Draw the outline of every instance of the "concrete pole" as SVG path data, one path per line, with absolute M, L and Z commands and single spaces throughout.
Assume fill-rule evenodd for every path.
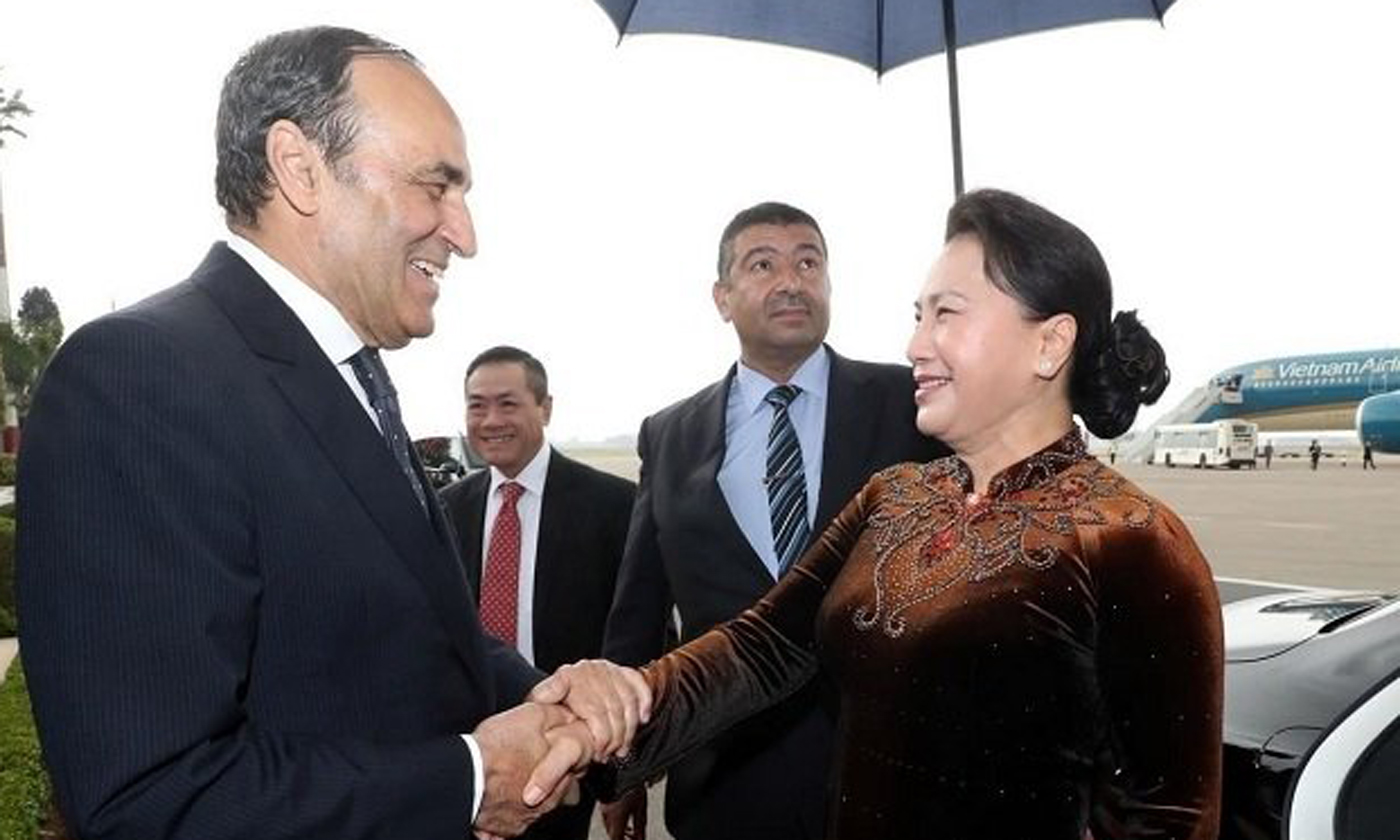
M 9 323 L 11 319 L 11 310 L 7 269 L 4 230 L 3 181 L 0 177 L 0 323 Z
M 18 416 L 11 391 L 4 383 L 3 369 L 0 369 L 0 387 L 3 391 L 3 432 L 0 432 L 0 441 L 4 452 L 14 454 L 19 448 L 19 433 Z M 0 179 L 0 323 L 9 324 L 11 320 L 11 307 L 5 248 L 3 196 L 3 181 Z

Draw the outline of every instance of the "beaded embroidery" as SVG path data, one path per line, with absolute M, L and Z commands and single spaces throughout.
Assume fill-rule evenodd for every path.
M 860 607 L 853 612 L 854 627 L 864 632 L 878 626 L 889 638 L 898 638 L 906 630 L 905 612 L 956 585 L 984 581 L 1017 564 L 1035 570 L 1049 569 L 1060 559 L 1062 546 L 1078 526 L 1116 524 L 1136 529 L 1149 527 L 1155 516 L 1155 504 L 1120 475 L 1089 456 L 1076 430 L 1057 442 L 996 475 L 984 496 L 973 496 L 971 471 L 960 459 L 951 456 L 923 465 L 900 465 L 884 471 L 885 490 L 866 524 L 874 540 L 874 604 Z

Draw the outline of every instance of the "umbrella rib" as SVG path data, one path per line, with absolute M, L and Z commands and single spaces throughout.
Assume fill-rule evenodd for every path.
M 876 65 L 877 79 L 882 79 L 885 70 L 884 55 L 884 45 L 885 41 L 884 32 L 884 22 L 885 0 L 875 0 L 876 4 Z
M 618 28 L 619 32 L 617 44 L 620 48 L 624 35 L 630 27 L 630 22 L 632 17 L 635 12 L 639 0 L 634 0 L 629 6 L 625 17 Z

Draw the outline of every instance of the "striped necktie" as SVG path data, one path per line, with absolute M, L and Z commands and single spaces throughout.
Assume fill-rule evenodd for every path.
M 364 347 L 350 358 L 351 366 L 359 382 L 364 389 L 379 422 L 380 431 L 424 512 L 428 511 L 425 491 L 413 468 L 409 451 L 409 439 L 401 417 L 394 386 L 376 348 Z
M 801 446 L 788 412 L 789 405 L 801 391 L 795 385 L 781 385 L 773 388 L 765 397 L 765 401 L 773 407 L 773 414 L 768 441 L 765 483 L 767 487 L 771 523 L 779 577 L 787 570 L 806 547 L 810 531 L 807 515 L 807 486 Z

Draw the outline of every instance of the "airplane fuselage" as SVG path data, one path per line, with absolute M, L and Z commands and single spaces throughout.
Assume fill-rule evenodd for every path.
M 1276 358 L 1237 366 L 1219 373 L 1210 382 L 1218 398 L 1201 413 L 1198 422 L 1232 418 L 1249 419 L 1259 424 L 1260 432 L 1344 429 L 1356 429 L 1361 440 L 1370 443 L 1377 451 L 1400 452 L 1400 347 L 1377 350 Z

